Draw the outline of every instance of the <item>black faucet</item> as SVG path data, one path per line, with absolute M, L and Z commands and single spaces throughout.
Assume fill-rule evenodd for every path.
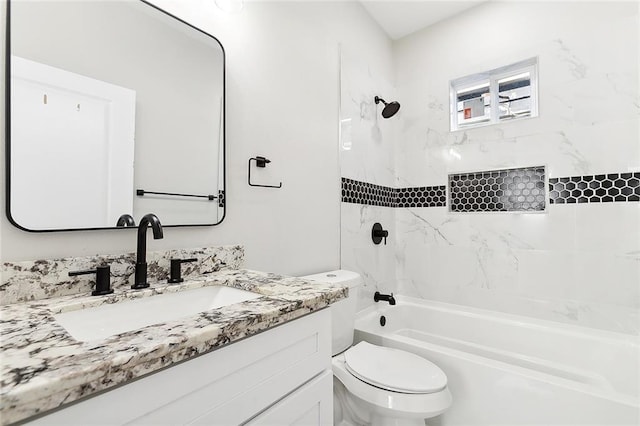
M 130 287 L 133 289 L 141 289 L 149 287 L 147 280 L 146 244 L 146 238 L 147 230 L 150 224 L 152 229 L 154 239 L 163 239 L 163 233 L 162 226 L 159 219 L 155 214 L 149 213 L 140 220 L 138 228 L 137 245 L 137 258 L 135 268 L 135 279 L 134 284 Z
M 386 301 L 391 305 L 395 305 L 396 301 L 392 293 L 388 295 L 382 294 L 380 292 L 376 291 L 374 294 L 374 301 L 377 302 L 382 301 Z
M 116 225 L 118 227 L 133 227 L 135 226 L 135 222 L 133 217 L 129 214 L 122 214 L 118 219 Z

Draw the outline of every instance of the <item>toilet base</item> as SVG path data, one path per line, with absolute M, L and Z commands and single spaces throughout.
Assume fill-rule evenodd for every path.
M 340 425 L 343 420 L 350 424 L 360 426 L 364 425 L 425 426 L 425 420 L 440 415 L 451 405 L 452 399 L 448 388 L 429 394 L 408 394 L 398 393 L 378 388 L 361 381 L 346 370 L 344 354 L 340 354 L 332 357 L 332 368 L 334 376 L 334 425 Z
M 395 418 L 391 418 L 380 416 L 374 416 L 371 426 L 425 426 L 425 422 L 424 419 Z
M 383 409 L 376 407 L 365 401 L 351 394 L 340 380 L 334 376 L 334 426 L 427 426 L 424 417 L 397 417 L 389 416 L 389 410 Z
M 371 425 L 372 421 L 371 416 L 371 412 L 359 401 L 355 401 L 349 394 L 343 383 L 334 376 L 333 378 L 334 420 L 334 426 L 352 426 Z

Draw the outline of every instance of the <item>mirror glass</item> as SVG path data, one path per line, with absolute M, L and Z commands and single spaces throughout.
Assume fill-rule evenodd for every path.
M 25 230 L 40 231 L 113 228 L 137 224 L 146 213 L 156 213 L 164 226 L 211 225 L 221 222 L 224 216 L 224 50 L 216 38 L 142 1 L 47 1 L 12 1 L 8 3 L 7 24 L 10 34 L 6 60 L 10 70 L 7 76 L 7 214 L 12 223 Z

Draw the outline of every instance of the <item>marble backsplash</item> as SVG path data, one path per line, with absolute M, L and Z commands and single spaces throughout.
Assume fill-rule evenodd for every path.
M 90 292 L 95 284 L 95 275 L 88 275 L 69 277 L 68 273 L 72 271 L 92 269 L 99 265 L 108 264 L 111 268 L 111 288 L 127 287 L 133 284 L 136 258 L 135 252 L 115 255 L 106 255 L 14 262 L 3 262 L 0 271 L 0 305 Z M 178 249 L 151 252 L 147 252 L 148 278 L 150 283 L 165 281 L 169 275 L 170 259 L 175 258 L 184 259 L 196 257 L 197 261 L 182 264 L 182 276 L 186 278 L 224 270 L 237 269 L 241 268 L 244 260 L 244 247 L 239 245 L 206 248 Z

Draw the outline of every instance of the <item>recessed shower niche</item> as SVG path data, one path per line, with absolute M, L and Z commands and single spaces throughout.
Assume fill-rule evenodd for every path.
M 453 174 L 449 174 L 449 204 L 451 212 L 543 212 L 546 207 L 546 179 L 544 165 L 535 167 L 529 167 Z
M 107 1 L 73 2 L 62 1 L 30 2 L 9 1 L 7 5 L 7 26 L 8 30 L 6 63 L 10 70 L 6 77 L 7 97 L 7 215 L 14 225 L 28 231 L 44 231 L 115 228 L 120 216 L 131 215 L 136 225 L 145 213 L 154 212 L 165 226 L 210 225 L 219 223 L 224 218 L 225 79 L 223 46 L 214 37 L 145 2 L 117 2 Z

